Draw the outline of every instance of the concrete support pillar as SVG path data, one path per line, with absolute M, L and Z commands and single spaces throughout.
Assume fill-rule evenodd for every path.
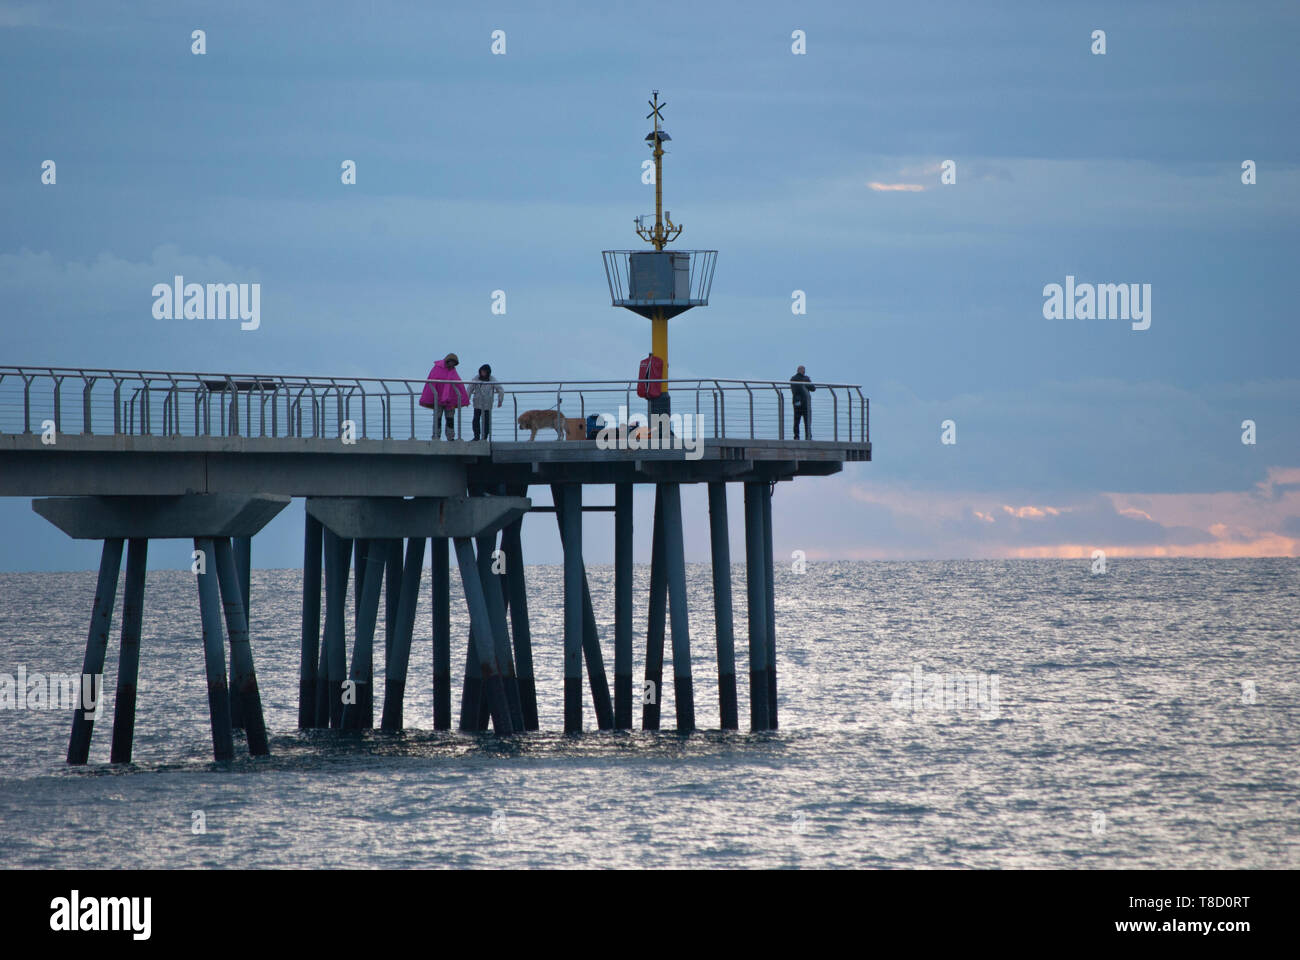
M 721 730 L 738 730 L 738 710 L 734 647 L 734 626 L 732 602 L 732 587 L 726 488 L 725 482 L 709 482 L 708 487 L 712 564 Z
M 124 542 L 122 538 L 110 538 L 103 541 L 97 587 L 93 605 L 79 691 L 83 697 L 86 684 L 102 684 L 102 677 L 122 555 Z M 85 710 L 84 701 L 75 709 L 69 744 L 67 763 L 77 765 L 87 763 L 93 728 L 93 710 Z
M 451 726 L 451 664 L 450 641 L 449 570 L 449 539 L 444 537 L 433 537 L 431 541 L 431 569 L 433 696 L 435 730 L 449 730 Z
M 494 644 L 484 588 L 478 573 L 472 540 L 468 537 L 454 537 L 453 541 L 464 587 L 484 696 L 487 700 L 494 729 L 498 736 L 508 736 L 514 733 L 503 681 L 495 660 Z
M 351 566 L 353 575 L 354 623 L 354 636 L 360 619 L 361 602 L 363 591 L 365 575 L 368 571 L 365 561 L 367 554 L 367 540 L 358 536 L 352 542 Z
M 746 570 L 749 634 L 751 730 L 756 731 L 766 730 L 770 728 L 768 665 L 768 640 L 766 620 L 768 614 L 765 539 L 763 516 L 763 499 L 765 482 L 745 482 L 746 555 Z
M 695 729 L 694 708 L 689 635 L 689 614 L 687 605 L 680 486 L 675 483 L 662 484 L 664 515 L 663 529 L 670 608 L 674 665 L 674 694 L 678 733 L 689 733 Z
M 632 614 L 633 560 L 633 484 L 629 482 L 615 484 L 615 657 L 614 680 L 614 728 L 626 730 L 632 728 L 633 633 Z
M 486 707 L 482 690 L 483 680 L 479 665 L 479 659 L 472 627 L 467 636 L 465 668 L 463 681 L 459 729 L 463 732 L 478 732 L 486 729 Z
M 399 619 L 400 597 L 404 571 L 402 538 L 388 538 L 385 568 L 385 665 L 390 657 L 396 628 Z
M 767 631 L 767 664 L 769 729 L 778 729 L 777 673 L 776 664 L 775 614 L 772 504 L 773 484 L 763 484 L 763 507 L 765 570 L 765 595 L 767 602 L 767 615 L 765 620 Z
M 324 717 L 318 717 L 319 726 L 341 727 L 343 710 L 342 693 L 347 670 L 345 636 L 346 600 L 349 566 L 353 545 L 351 540 L 339 537 L 327 529 L 324 536 L 327 589 L 324 661 L 326 670 L 322 671 L 324 694 L 318 702 L 324 709 Z
M 320 654 L 320 628 L 322 573 L 322 526 L 319 520 L 307 513 L 305 520 L 302 616 L 302 632 L 300 669 L 298 729 L 307 729 L 316 726 L 316 697 L 318 661 Z
M 595 617 L 584 563 L 581 570 L 583 614 L 583 655 L 586 662 L 589 683 L 593 699 L 593 705 L 599 729 L 612 729 L 614 725 L 613 709 Z M 562 544 L 566 543 L 564 498 L 558 484 L 552 490 L 557 509 L 556 514 L 560 529 Z
M 360 635 L 363 616 L 362 607 L 366 577 L 372 571 L 367 561 L 372 543 L 371 539 L 357 537 L 353 542 L 353 563 L 354 623 L 353 635 L 354 641 L 354 659 L 357 647 L 356 638 Z M 370 662 L 360 666 L 366 676 L 373 676 L 373 636 L 366 652 Z M 378 572 L 382 582 L 383 567 L 381 562 Z M 371 727 L 373 720 L 369 723 L 362 722 L 360 726 Z M 358 666 L 354 662 L 352 670 Z
M 660 726 L 660 704 L 662 697 L 662 678 L 664 643 L 668 593 L 665 557 L 662 486 L 657 484 L 652 539 L 652 551 L 648 608 L 647 643 L 642 723 L 642 730 L 658 730 Z
M 219 762 L 233 759 L 233 737 L 223 640 L 215 545 L 212 538 L 200 537 L 194 540 L 195 548 L 203 557 L 205 571 L 197 574 L 203 641 L 214 752 L 214 758 Z
M 223 537 L 213 539 L 219 588 L 224 612 L 231 653 L 231 675 L 235 684 L 232 700 L 240 702 L 249 752 L 252 757 L 269 755 L 269 744 L 254 666 L 241 587 L 230 540 Z
M 353 696 L 344 705 L 341 728 L 351 730 L 367 729 L 373 726 L 373 645 L 388 547 L 384 539 L 367 539 L 365 557 L 355 579 L 361 586 L 361 600 L 359 605 L 350 676 Z
M 583 583 L 581 486 L 577 484 L 565 484 L 552 488 L 559 494 L 556 501 L 557 515 L 562 515 L 564 559 L 564 733 L 580 733 L 582 729 L 582 704 L 581 681 L 583 634 Z
M 251 537 L 233 537 L 232 542 L 236 580 L 241 596 L 245 618 L 250 620 L 251 552 Z M 229 687 L 231 696 L 231 708 L 232 724 L 235 729 L 244 729 L 245 723 L 242 702 L 238 692 L 238 686 L 234 673 L 235 665 L 232 658 L 230 665 Z
M 381 726 L 385 731 L 400 731 L 403 727 L 403 704 L 423 562 L 425 543 L 425 537 L 411 537 L 407 542 L 406 556 L 403 566 L 391 645 L 386 662 L 386 684 Z M 394 570 L 390 552 L 388 571 Z
M 525 730 L 534 731 L 539 729 L 534 668 L 523 556 L 521 538 L 522 518 L 504 527 L 502 534 L 502 548 L 505 554 L 508 607 L 518 683 Z M 526 495 L 526 488 L 517 495 Z
M 477 564 L 486 602 L 496 661 L 500 672 L 513 729 L 521 733 L 525 728 L 519 689 L 508 630 L 504 594 L 504 570 L 497 562 L 496 552 L 497 536 L 493 534 L 477 537 Z M 494 567 L 502 572 L 494 572 Z
M 129 763 L 132 757 L 134 722 L 137 697 L 139 653 L 141 636 L 148 540 L 143 538 L 132 538 L 128 542 L 125 586 L 123 600 L 123 618 L 110 760 L 114 763 Z

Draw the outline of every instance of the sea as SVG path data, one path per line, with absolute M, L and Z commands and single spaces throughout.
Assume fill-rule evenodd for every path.
M 1102 574 L 1087 560 L 806 563 L 776 569 L 779 730 L 750 734 L 744 566 L 732 569 L 741 732 L 720 731 L 711 571 L 705 563 L 687 567 L 697 733 L 597 731 L 589 697 L 583 705 L 588 733 L 566 736 L 562 732 L 562 568 L 527 567 L 541 731 L 508 738 L 433 731 L 429 575 L 424 575 L 401 734 L 296 730 L 302 572 L 253 570 L 250 607 L 254 655 L 273 753 L 252 759 L 237 733 L 235 761 L 217 764 L 212 755 L 195 578 L 187 571 L 152 570 L 147 577 L 133 764 L 109 765 L 121 598 L 110 637 L 104 707 L 86 767 L 65 764 L 71 711 L 26 703 L 0 708 L 0 862 L 6 868 L 1080 868 L 1295 868 L 1300 866 L 1300 560 L 1109 559 Z M 0 574 L 0 675 L 80 673 L 95 583 L 94 572 Z M 607 668 L 613 664 L 613 569 L 592 564 L 588 571 Z M 643 668 L 648 568 L 636 567 L 637 693 Z M 664 728 L 674 727 L 672 642 L 666 644 L 662 706 Z M 453 572 L 452 637 L 466 637 L 469 618 Z M 382 707 L 383 621 L 376 645 L 376 721 Z M 453 650 L 453 721 L 458 712 L 463 640 Z

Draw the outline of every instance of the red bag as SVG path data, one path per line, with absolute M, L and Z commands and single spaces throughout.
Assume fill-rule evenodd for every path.
M 662 358 L 655 355 L 649 355 L 641 361 L 639 369 L 637 395 L 642 398 L 657 398 L 663 393 L 664 383 L 647 381 L 658 381 L 663 379 L 664 364 Z

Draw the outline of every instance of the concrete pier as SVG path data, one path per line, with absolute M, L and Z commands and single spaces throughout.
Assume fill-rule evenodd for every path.
M 738 483 L 743 489 L 750 730 L 774 730 L 779 726 L 772 495 L 779 483 L 838 472 L 845 462 L 871 459 L 864 397 L 848 397 L 820 441 L 759 437 L 754 398 L 782 395 L 781 385 L 714 381 L 676 397 L 673 410 L 711 409 L 712 430 L 689 457 L 680 449 L 633 449 L 580 440 L 530 442 L 494 437 L 491 442 L 428 441 L 411 402 L 409 440 L 396 437 L 393 407 L 408 391 L 374 398 L 385 417 L 352 443 L 322 435 L 328 417 L 348 410 L 338 385 L 277 384 L 272 402 L 287 407 L 291 436 L 184 434 L 134 434 L 114 415 L 112 435 L 65 433 L 48 449 L 34 432 L 0 432 L 0 494 L 67 494 L 32 501 L 35 510 L 71 536 L 102 540 L 100 572 L 82 669 L 102 679 L 123 552 L 128 551 L 111 752 L 112 762 L 131 762 L 140 660 L 144 570 L 149 538 L 192 540 L 201 613 L 195 636 L 208 685 L 214 757 L 225 762 L 234 756 L 238 730 L 252 757 L 271 750 L 257 685 L 250 572 L 254 535 L 296 495 L 306 498 L 297 727 L 363 730 L 374 725 L 396 732 L 412 721 L 404 707 L 425 552 L 430 553 L 433 728 L 445 732 L 453 727 L 453 682 L 461 678 L 460 728 L 512 736 L 539 728 L 539 697 L 559 697 L 565 731 L 631 729 L 638 700 L 644 731 L 661 728 L 666 640 L 671 632 L 675 731 L 687 736 L 705 719 L 696 714 L 685 557 L 682 484 L 707 484 L 720 729 L 738 729 L 739 713 L 727 487 Z M 561 635 L 540 636 L 532 624 L 522 529 L 529 512 L 554 512 L 564 550 Z M 603 638 L 587 572 L 584 513 L 613 513 L 613 636 Z M 654 489 L 653 524 L 640 534 L 650 546 L 649 593 L 639 597 L 634 588 L 633 495 L 637 485 Z M 452 650 L 450 598 L 453 548 L 470 622 L 463 662 Z M 70 763 L 88 761 L 94 712 L 77 710 L 67 749 Z M 555 677 L 536 677 L 532 648 L 536 641 L 563 645 L 563 670 Z M 377 694 L 374 669 L 381 598 L 385 672 Z M 539 483 L 550 487 L 555 506 L 535 508 L 525 494 Z M 249 400 L 242 400 L 243 420 L 217 421 L 218 430 L 250 429 Z M 611 487 L 613 505 L 586 502 L 593 486 Z M 323 397 L 309 409 L 293 406 L 309 387 Z M 750 425 L 740 436 L 733 429 L 738 399 Z M 587 691 L 593 714 L 584 718 Z

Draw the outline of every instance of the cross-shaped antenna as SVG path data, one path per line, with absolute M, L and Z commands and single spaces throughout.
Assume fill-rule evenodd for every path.
M 652 117 L 656 118 L 657 123 L 663 121 L 662 115 L 660 114 L 660 110 L 667 106 L 666 102 L 662 103 L 658 103 L 658 90 L 653 90 L 654 101 L 648 101 L 648 105 L 652 106 L 652 113 L 645 116 L 648 120 Z

